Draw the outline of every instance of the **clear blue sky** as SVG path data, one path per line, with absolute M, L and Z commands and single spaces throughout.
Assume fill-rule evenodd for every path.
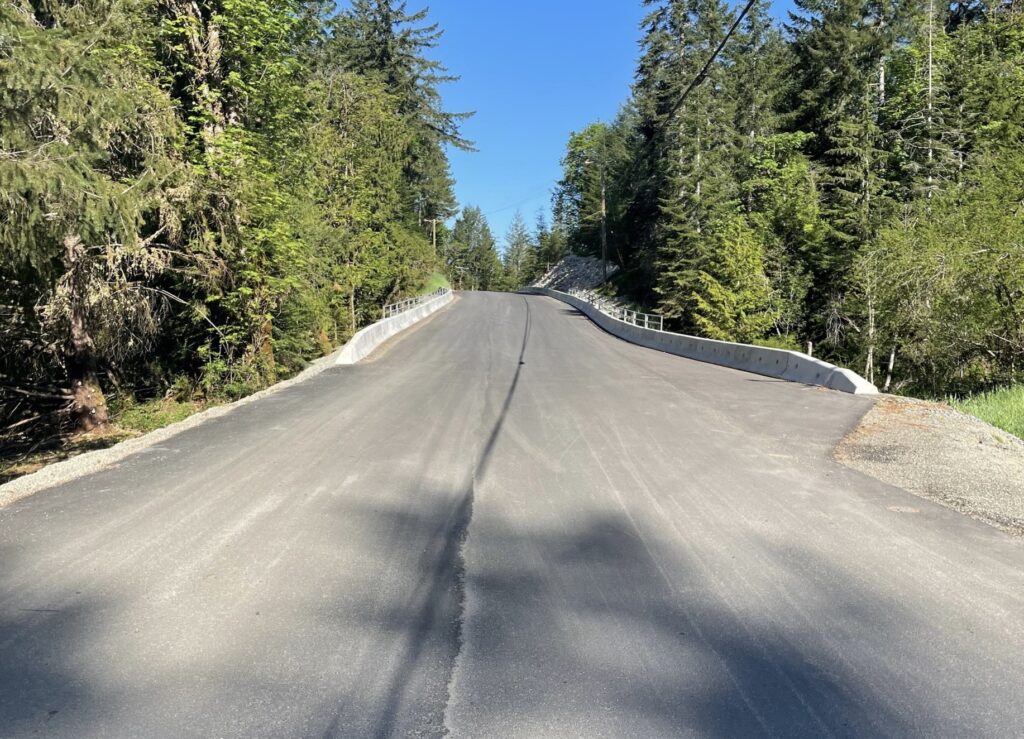
M 560 176 L 560 159 L 569 134 L 596 120 L 610 120 L 629 93 L 638 50 L 639 24 L 644 13 L 639 0 L 521 0 L 514 2 L 436 0 L 430 3 L 430 17 L 446 31 L 434 56 L 462 79 L 442 89 L 448 110 L 477 112 L 462 129 L 477 145 L 477 153 L 451 152 L 450 157 L 459 203 L 479 205 L 500 242 L 517 207 L 532 228 L 538 208 L 548 211 L 551 189 Z M 412 0 L 410 10 L 423 7 Z
M 462 79 L 443 88 L 446 107 L 453 111 L 477 111 L 462 130 L 477 145 L 477 153 L 449 152 L 459 203 L 480 206 L 500 244 L 516 209 L 520 210 L 532 229 L 538 209 L 549 211 L 551 190 L 560 176 L 560 160 L 569 134 L 595 121 L 612 119 L 629 94 L 638 54 L 639 25 L 645 12 L 640 0 L 521 0 L 514 2 L 435 0 L 429 4 L 431 21 L 438 22 L 446 32 L 433 56 Z M 775 0 L 772 13 L 781 17 L 791 5 L 790 0 Z M 409 10 L 419 10 L 424 4 L 409 0 Z

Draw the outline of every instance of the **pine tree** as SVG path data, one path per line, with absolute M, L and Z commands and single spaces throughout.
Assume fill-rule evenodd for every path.
M 613 124 L 595 123 L 580 132 L 571 134 L 562 162 L 563 176 L 557 185 L 553 199 L 557 218 L 568 228 L 571 235 L 570 247 L 574 253 L 599 257 L 605 255 L 614 262 L 624 263 L 625 259 L 621 237 L 621 225 L 627 193 L 624 184 L 629 153 L 626 142 L 626 123 L 621 115 Z
M 662 199 L 669 186 L 671 148 L 669 138 L 669 112 L 688 82 L 678 68 L 678 29 L 675 23 L 677 13 L 676 4 L 664 0 L 644 0 L 643 5 L 649 9 L 642 23 L 641 55 L 637 65 L 631 101 L 635 116 L 629 141 L 631 161 L 622 173 L 632 196 L 623 204 L 622 240 L 630 245 L 630 252 L 635 255 L 629 266 L 639 274 L 641 298 L 650 301 L 657 277 L 656 256 L 663 233 Z
M 956 89 L 952 55 L 953 47 L 945 28 L 946 9 L 934 0 L 926 0 L 912 25 L 910 43 L 896 50 L 891 67 L 891 86 L 894 91 L 887 103 L 885 114 L 896 141 L 905 199 L 921 196 L 929 199 L 958 179 L 964 150 L 963 134 L 958 125 L 959 114 L 952 96 Z
M 332 35 L 327 52 L 345 69 L 380 82 L 398 101 L 397 114 L 409 121 L 415 134 L 406 151 L 406 212 L 410 221 L 421 227 L 426 219 L 446 218 L 454 214 L 455 204 L 444 148 L 448 146 L 471 151 L 473 145 L 460 134 L 460 125 L 471 114 L 447 112 L 443 107 L 439 85 L 457 80 L 438 62 L 425 55 L 436 46 L 443 33 L 436 24 L 425 24 L 428 10 L 409 13 L 405 3 L 392 0 L 354 0 L 350 9 L 339 15 L 332 24 Z
M 517 211 L 514 215 L 505 237 L 505 246 L 503 254 L 503 265 L 505 278 L 508 286 L 512 289 L 517 289 L 528 283 L 534 271 L 534 246 L 525 222 L 521 214 Z
M 0 99 L 0 195 L 6 216 L 0 220 L 0 256 L 6 273 L 19 275 L 23 281 L 22 302 L 35 301 L 39 311 L 18 313 L 41 335 L 43 349 L 65 368 L 71 415 L 78 429 L 89 430 L 106 424 L 107 410 L 99 373 L 145 348 L 156 331 L 164 307 L 159 294 L 147 282 L 170 267 L 171 254 L 162 241 L 176 231 L 174 153 L 180 138 L 170 102 L 157 86 L 149 62 L 142 51 L 148 41 L 146 27 L 135 6 L 101 0 L 70 5 L 3 7 L 0 11 L 0 76 L 5 81 Z
M 474 206 L 466 206 L 455 222 L 451 235 L 451 241 L 446 250 L 449 270 L 460 289 L 490 290 L 500 288 L 502 279 L 502 264 L 497 251 L 495 240 L 485 217 L 479 208 Z
M 888 100 L 887 75 L 893 54 L 908 32 L 910 3 L 897 0 L 870 3 L 863 0 L 796 0 L 803 16 L 793 16 L 794 78 L 797 82 L 795 129 L 813 134 L 807 149 L 823 169 L 823 190 L 827 212 L 834 227 L 834 250 L 829 268 L 841 273 L 849 265 L 852 253 L 872 238 L 880 223 L 890 214 L 892 190 L 892 164 L 884 113 Z
M 667 137 L 672 153 L 667 189 L 661 196 L 665 236 L 658 254 L 658 289 L 661 311 L 687 329 L 700 330 L 696 307 L 709 299 L 708 290 L 728 290 L 731 286 L 719 283 L 713 287 L 704 277 L 720 271 L 723 276 L 735 274 L 727 269 L 719 271 L 716 267 L 732 258 L 728 253 L 716 254 L 721 244 L 732 240 L 739 206 L 734 98 L 728 96 L 727 62 L 720 59 L 711 66 L 704 80 L 674 112 Z M 675 8 L 674 25 L 679 29 L 677 57 L 680 79 L 694 79 L 725 34 L 730 18 L 725 5 L 717 0 L 692 0 Z M 717 229 L 732 231 L 730 235 L 716 233 Z
M 225 10 L 217 0 L 159 0 L 155 7 L 160 33 L 158 52 L 188 135 L 187 161 L 196 181 L 184 214 L 184 244 L 190 259 L 180 268 L 185 277 L 175 288 L 191 306 L 196 324 L 211 328 L 195 352 L 204 360 L 206 388 L 231 384 L 236 395 L 275 380 L 280 370 L 274 345 L 280 334 L 273 322 L 300 284 L 291 269 L 309 259 L 292 217 L 297 205 L 293 189 L 282 185 L 290 152 L 300 145 L 304 120 L 295 113 L 306 105 L 310 71 L 296 50 L 306 48 L 320 32 L 315 19 L 303 12 L 302 0 L 243 0 Z

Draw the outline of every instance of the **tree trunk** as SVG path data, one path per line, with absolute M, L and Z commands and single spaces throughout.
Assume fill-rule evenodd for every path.
M 933 44 L 935 15 L 934 0 L 929 0 L 928 13 L 928 41 L 927 64 L 927 135 L 928 139 L 927 150 L 928 171 L 927 176 L 927 198 L 931 198 L 933 194 L 933 174 L 934 170 L 933 163 L 934 149 L 933 126 L 933 66 Z
M 868 329 L 867 334 L 868 338 L 867 355 L 865 367 L 865 377 L 870 383 L 874 384 L 874 369 L 875 361 L 874 357 L 875 345 L 875 315 L 874 308 L 873 297 L 869 292 L 868 299 Z
M 887 369 L 886 378 L 884 383 L 883 392 L 888 392 L 891 386 L 896 356 L 896 347 L 894 344 L 890 353 Z
M 348 305 L 350 325 L 350 332 L 353 336 L 357 329 L 357 324 L 355 300 L 355 289 L 354 286 L 350 288 L 348 298 Z
M 85 248 L 78 234 L 69 234 L 64 239 L 64 266 L 69 278 L 70 302 L 69 333 L 66 354 L 66 367 L 70 388 L 70 412 L 77 431 L 86 432 L 103 429 L 108 421 L 108 412 L 105 398 L 96 373 L 96 362 L 93 339 L 88 332 L 86 310 L 87 291 L 86 258 Z

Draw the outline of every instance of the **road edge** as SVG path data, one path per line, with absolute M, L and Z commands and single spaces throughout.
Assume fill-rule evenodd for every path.
M 528 294 L 541 295 L 569 304 L 602 329 L 620 339 L 637 345 L 689 359 L 806 385 L 815 386 L 856 395 L 878 395 L 876 387 L 850 369 L 839 367 L 797 351 L 715 340 L 643 327 L 624 322 L 571 295 L 547 288 L 530 287 L 519 292 Z
M 441 304 L 433 306 L 434 300 L 407 312 L 416 315 L 412 320 L 398 321 L 405 313 L 374 323 L 358 332 L 346 343 L 329 354 L 314 361 L 294 377 L 279 382 L 240 399 L 203 410 L 182 420 L 123 441 L 106 448 L 86 452 L 49 464 L 34 472 L 19 477 L 0 486 L 0 511 L 18 501 L 42 491 L 104 469 L 116 464 L 131 455 L 165 441 L 174 436 L 234 410 L 310 379 L 335 366 L 360 363 L 382 345 L 440 310 L 454 301 L 454 291 L 449 291 L 443 298 L 448 298 Z M 388 332 L 375 333 L 368 330 L 391 321 Z M 355 352 L 344 353 L 357 339 L 360 343 Z M 431 310 L 422 312 L 429 305 Z M 353 354 L 358 354 L 358 358 L 352 359 Z
M 979 496 L 977 488 L 992 474 L 1002 458 L 1024 459 L 1024 442 L 985 421 L 941 403 L 891 394 L 880 394 L 875 402 L 834 446 L 831 456 L 833 462 L 867 477 L 958 513 L 1018 539 L 1024 538 L 1024 519 L 1018 505 L 1016 510 L 1008 510 L 1003 494 Z M 1017 493 L 1009 492 L 1010 499 L 1019 499 L 1024 492 L 1024 484 L 1017 475 L 1003 474 L 1003 487 L 1010 486 L 1016 480 Z M 883 458 L 877 458 L 880 449 L 888 453 Z M 958 476 L 948 473 L 955 468 L 961 472 Z

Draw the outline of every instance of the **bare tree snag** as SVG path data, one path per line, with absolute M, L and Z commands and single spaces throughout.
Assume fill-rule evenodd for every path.
M 85 261 L 87 257 L 85 247 L 79 235 L 69 234 L 63 239 L 65 270 L 69 276 L 69 331 L 66 356 L 66 367 L 70 388 L 70 412 L 77 431 L 87 432 L 104 428 L 108 421 L 108 411 L 106 401 L 96 373 L 96 363 L 93 339 L 88 331 L 87 314 L 88 287 Z

